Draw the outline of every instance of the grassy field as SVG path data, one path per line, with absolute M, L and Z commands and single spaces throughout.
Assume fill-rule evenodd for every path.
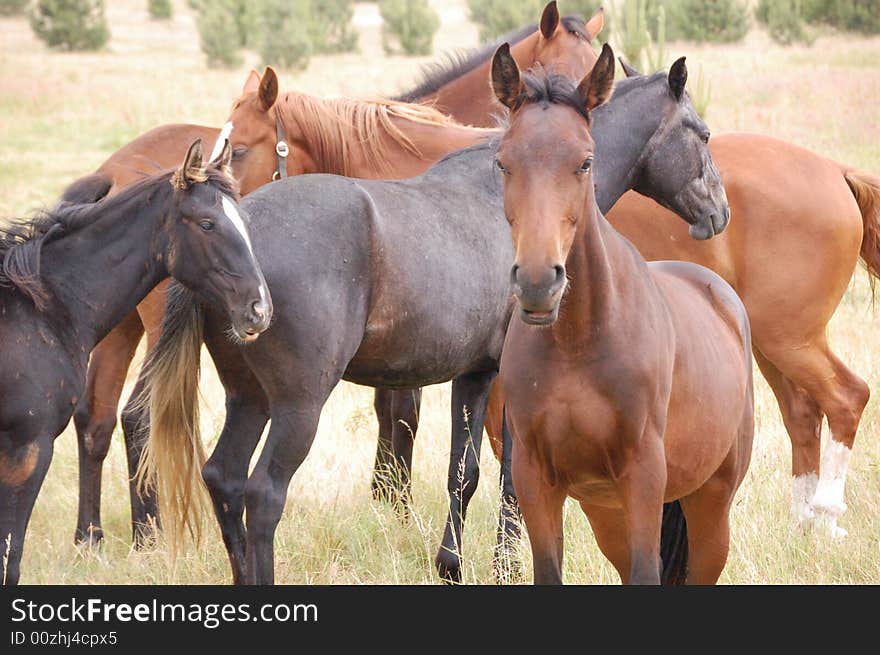
M 122 0 L 106 4 L 113 37 L 106 50 L 95 54 L 54 54 L 37 42 L 23 19 L 0 19 L 0 217 L 22 216 L 53 201 L 65 184 L 97 167 L 110 153 L 140 133 L 165 122 L 190 122 L 221 126 L 254 60 L 231 72 L 205 68 L 193 21 L 185 2 L 176 2 L 172 23 L 149 22 L 145 2 Z M 342 383 L 325 407 L 313 450 L 291 484 L 286 510 L 276 536 L 276 577 L 283 583 L 435 583 L 432 561 L 446 515 L 445 475 L 449 444 L 449 385 L 427 388 L 415 452 L 414 521 L 404 526 L 389 508 L 371 501 L 369 486 L 376 432 L 371 389 Z M 670 45 L 670 55 L 686 54 L 692 73 L 701 70 L 713 87 L 707 120 L 714 131 L 756 131 L 789 140 L 841 161 L 880 173 L 880 39 L 831 34 L 820 37 L 812 46 L 778 47 L 755 28 L 744 43 L 733 46 Z M 856 444 L 847 486 L 848 511 L 840 522 L 850 536 L 835 542 L 822 532 L 795 533 L 790 520 L 790 446 L 769 387 L 758 379 L 756 440 L 752 464 L 733 511 L 732 548 L 723 583 L 880 583 L 880 449 L 877 400 L 868 405 Z M 164 545 L 145 553 L 130 551 L 125 457 L 121 439 L 115 439 L 104 470 L 104 547 L 96 552 L 74 548 L 77 478 L 75 435 L 71 427 L 57 439 L 55 457 L 34 512 L 24 550 L 22 583 L 223 583 L 229 579 L 227 559 L 212 518 L 204 540 L 172 562 Z M 378 14 L 373 3 L 357 6 L 356 20 L 361 36 L 358 54 L 314 58 L 306 72 L 281 74 L 282 86 L 319 94 L 358 95 L 391 94 L 414 82 L 421 58 L 384 57 L 379 40 Z M 880 345 L 865 273 L 859 270 L 831 325 L 831 342 L 841 357 L 875 389 L 880 375 L 874 356 Z M 465 582 L 492 583 L 491 557 L 497 508 L 497 465 L 486 447 L 481 485 L 472 504 L 465 535 Z M 618 577 L 599 552 L 579 507 L 571 503 L 566 514 L 566 581 L 584 583 L 616 583 Z M 435 2 L 443 23 L 435 43 L 436 52 L 476 44 L 476 28 L 467 22 L 464 1 Z M 216 435 L 222 423 L 222 397 L 208 358 L 204 357 L 204 434 Z M 524 545 L 520 556 L 530 572 L 530 557 Z

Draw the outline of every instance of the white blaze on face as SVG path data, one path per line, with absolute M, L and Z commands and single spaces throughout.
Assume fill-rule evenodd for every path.
M 222 205 L 225 216 L 229 219 L 240 234 L 244 240 L 252 256 L 254 254 L 247 230 L 234 202 L 224 195 L 222 198 Z
M 225 141 L 230 138 L 233 127 L 233 123 L 230 121 L 225 124 L 220 133 L 216 141 L 208 161 L 212 162 L 219 157 L 222 151 Z

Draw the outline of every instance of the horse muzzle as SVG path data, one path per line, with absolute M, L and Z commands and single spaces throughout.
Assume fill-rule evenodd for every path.
M 262 298 L 259 300 L 253 301 L 245 312 L 232 321 L 232 329 L 236 337 L 246 343 L 254 342 L 270 325 L 272 316 L 272 304 L 266 299 Z
M 514 265 L 511 274 L 512 291 L 520 306 L 520 317 L 527 325 L 544 326 L 554 323 L 558 317 L 560 303 L 566 284 L 565 268 L 559 265 L 550 268 L 536 278 L 524 274 L 522 269 L 518 265 Z

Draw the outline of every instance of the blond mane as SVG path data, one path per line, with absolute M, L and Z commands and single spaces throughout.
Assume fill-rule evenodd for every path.
M 394 122 L 395 118 L 423 125 L 471 130 L 476 134 L 495 134 L 494 130 L 463 125 L 429 105 L 408 103 L 380 98 L 374 99 L 321 98 L 289 91 L 276 104 L 276 110 L 283 127 L 295 123 L 302 131 L 304 139 L 310 145 L 317 164 L 326 170 L 337 170 L 343 175 L 352 176 L 353 149 L 360 148 L 366 159 L 374 165 L 377 173 L 386 174 L 391 171 L 393 154 L 383 137 L 390 137 L 392 142 L 419 159 L 426 159 L 418 147 Z

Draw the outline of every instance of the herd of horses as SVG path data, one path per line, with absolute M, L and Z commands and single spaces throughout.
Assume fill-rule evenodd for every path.
M 372 494 L 407 509 L 422 386 L 452 381 L 449 511 L 435 566 L 443 580 L 460 582 L 463 523 L 478 480 L 483 427 L 501 464 L 502 497 L 495 562 L 501 575 L 523 520 L 531 542 L 535 583 L 562 582 L 562 506 L 569 496 L 581 503 L 601 549 L 626 583 L 715 583 L 723 571 L 729 549 L 729 511 L 749 464 L 754 428 L 752 355 L 776 395 L 792 445 L 792 509 L 797 525 L 823 524 L 839 536 L 848 461 L 869 390 L 832 352 L 824 334 L 860 257 L 873 277 L 880 277 L 880 179 L 776 139 L 748 134 L 711 135 L 686 94 L 687 68 L 682 57 L 667 72 L 644 76 L 622 62 L 627 77 L 616 82 L 612 48 L 592 49 L 604 17 L 562 17 L 550 1 L 537 24 L 427 70 L 421 86 L 394 100 L 323 99 L 280 90 L 274 70 L 250 74 L 224 127 L 161 125 L 118 150 L 95 172 L 70 185 L 53 209 L 3 229 L 0 239 L 0 533 L 5 541 L 3 582 L 17 584 L 28 520 L 51 460 L 54 441 L 73 416 L 78 437 L 80 478 L 77 542 L 99 543 L 101 477 L 129 364 L 145 332 L 150 353 L 121 417 L 129 468 L 133 541 L 143 547 L 160 527 L 173 544 L 198 525 L 206 485 L 237 584 L 274 582 L 273 540 L 292 477 L 309 452 L 323 405 L 340 379 L 374 387 L 379 433 Z M 210 458 L 203 451 L 197 410 L 201 346 L 209 351 L 226 394 L 226 422 Z M 252 472 L 248 466 L 268 422 L 269 433 Z M 822 417 L 832 433 L 820 454 Z

